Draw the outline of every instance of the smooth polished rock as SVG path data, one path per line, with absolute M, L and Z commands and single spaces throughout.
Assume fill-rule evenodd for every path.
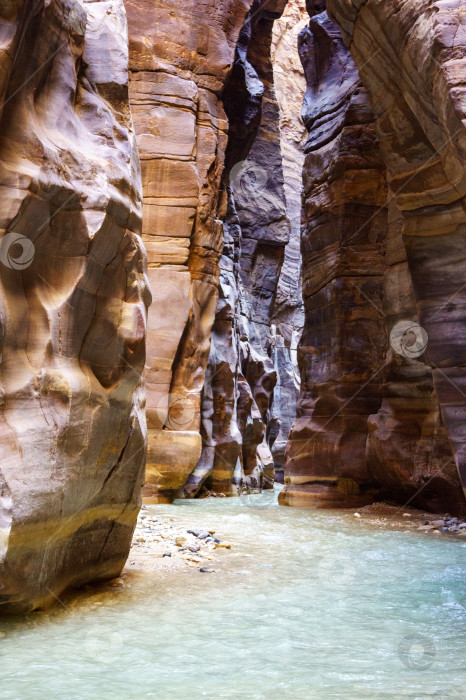
M 466 445 L 465 356 L 466 303 L 464 273 L 466 263 L 464 241 L 466 178 L 465 156 L 466 142 L 464 120 L 466 109 L 464 82 L 464 68 L 466 64 L 466 40 L 464 5 L 457 0 L 451 2 L 428 0 L 369 0 L 363 3 L 349 3 L 344 0 L 328 0 L 328 8 L 341 27 L 343 36 L 360 70 L 361 78 L 369 92 L 382 152 L 386 163 L 389 183 L 399 208 L 404 214 L 403 237 L 421 326 L 427 334 L 426 360 L 433 370 L 434 384 L 449 441 L 452 446 L 463 490 L 466 486 Z M 451 465 L 450 460 L 437 475 L 441 478 Z M 466 501 L 461 497 L 463 510 Z
M 303 113 L 310 135 L 306 146 L 303 249 L 306 324 L 299 355 L 303 382 L 297 420 L 290 434 L 284 490 L 280 497 L 282 504 L 324 507 L 353 506 L 375 499 L 387 498 L 437 512 L 447 507 L 459 513 L 464 510 L 464 500 L 433 382 L 433 373 L 422 351 L 406 357 L 393 342 L 393 330 L 400 321 L 415 326 L 418 320 L 416 284 L 402 234 L 410 215 L 400 212 L 398 196 L 387 189 L 385 157 L 388 150 L 379 130 L 375 131 L 376 118 L 352 60 L 344 46 L 339 31 L 319 3 L 308 3 L 312 18 L 308 29 L 302 33 L 300 48 L 308 84 Z
M 338 27 L 323 12 L 311 18 L 309 26 L 301 32 L 299 48 L 307 83 L 302 116 L 310 134 L 305 147 L 302 244 L 305 323 L 298 352 L 302 383 L 298 406 L 298 416 L 292 428 L 287 446 L 284 489 L 280 495 L 280 504 L 325 507 L 357 507 L 372 500 L 376 494 L 366 460 L 368 417 L 380 407 L 380 389 L 386 349 L 385 322 L 376 305 L 382 296 L 384 265 L 384 248 L 387 226 L 385 168 L 380 153 L 367 93 L 360 84 L 357 70 L 342 41 Z
M 252 0 L 197 1 L 125 0 L 128 17 L 130 57 L 130 95 L 141 160 L 144 199 L 143 238 L 148 250 L 149 275 L 153 296 L 148 323 L 146 373 L 147 392 L 148 458 L 144 496 L 148 502 L 170 502 L 186 481 L 201 456 L 200 403 L 218 297 L 219 267 L 223 235 L 219 209 L 219 192 L 228 128 L 222 97 L 223 88 L 233 62 L 236 43 Z
M 274 479 L 274 466 L 269 444 L 273 394 L 277 379 L 272 322 L 279 278 L 290 229 L 285 198 L 279 125 L 279 108 L 273 86 L 273 67 L 271 53 L 274 20 L 279 17 L 285 3 L 264 3 L 264 12 L 259 1 L 253 7 L 240 35 L 234 66 L 225 90 L 225 106 L 229 121 L 229 139 L 226 157 L 225 183 L 227 204 L 224 226 L 219 296 L 202 404 L 202 434 L 204 443 L 201 459 L 179 495 L 192 496 L 204 491 L 236 496 L 243 490 L 258 490 L 271 487 Z
M 2 19 L 0 182 L 2 195 L 0 211 L 1 420 L 0 513 L 0 612 L 22 612 L 47 606 L 56 601 L 65 588 L 118 577 L 127 558 L 139 508 L 145 458 L 146 436 L 142 379 L 145 354 L 146 306 L 150 303 L 141 237 L 141 175 L 128 99 L 128 62 L 126 17 L 122 1 L 37 0 L 32 11 L 30 3 L 3 3 L 0 12 Z

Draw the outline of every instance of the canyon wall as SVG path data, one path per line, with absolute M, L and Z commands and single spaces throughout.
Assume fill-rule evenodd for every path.
M 200 403 L 218 297 L 219 261 L 222 250 L 223 229 L 219 216 L 219 189 L 227 140 L 227 122 L 222 99 L 224 84 L 232 65 L 237 39 L 252 1 L 238 0 L 178 3 L 174 0 L 125 0 L 128 17 L 130 57 L 130 96 L 142 167 L 143 195 L 143 237 L 148 253 L 148 271 L 153 297 L 148 320 L 146 373 L 148 444 L 145 495 L 148 502 L 170 501 L 186 481 L 201 456 Z
M 300 36 L 300 52 L 305 70 L 307 89 L 303 109 L 304 122 L 310 133 L 305 147 L 302 244 L 305 323 L 299 350 L 299 361 L 302 383 L 297 419 L 290 434 L 285 472 L 285 488 L 281 495 L 281 503 L 289 505 L 356 505 L 366 498 L 371 501 L 371 479 L 367 468 L 365 450 L 368 433 L 367 418 L 380 406 L 381 375 L 386 347 L 386 337 L 383 317 L 370 301 L 382 299 L 385 242 L 387 227 L 385 168 L 380 154 L 367 94 L 360 84 L 357 70 L 343 45 L 338 27 L 323 12 L 316 15 Z
M 216 494 L 231 495 L 271 487 L 283 467 L 286 438 L 294 417 L 299 384 L 295 353 L 302 326 L 302 306 L 300 276 L 300 201 L 303 124 L 299 116 L 305 82 L 297 50 L 297 35 L 303 24 L 304 2 L 291 0 L 283 13 L 285 2 L 254 3 L 239 38 L 234 66 L 224 91 L 224 102 L 229 121 L 229 132 L 224 179 L 227 207 L 224 224 L 224 246 L 220 266 L 220 297 L 213 329 L 211 348 L 202 399 L 202 457 L 178 496 Z
M 127 18 L 121 1 L 37 0 L 33 3 L 2 3 L 0 170 L 2 196 L 0 253 L 1 321 L 0 612 L 21 612 L 51 604 L 65 587 L 117 576 L 126 561 L 138 512 L 145 457 L 144 395 L 141 378 L 145 357 L 146 308 L 150 301 L 145 270 L 145 255 L 141 240 L 141 180 L 128 97 Z
M 380 498 L 465 514 L 463 487 L 466 481 L 464 294 L 465 98 L 466 35 L 461 0 L 328 0 L 307 0 L 310 22 L 299 39 L 305 78 L 298 64 L 293 41 L 302 22 L 303 2 L 294 0 L 232 0 L 177 3 L 173 0 L 14 0 L 0 5 L 2 36 L 0 78 L 0 172 L 2 195 L 0 234 L 0 381 L 2 449 L 0 472 L 0 612 L 24 611 L 49 605 L 65 587 L 118 576 L 129 551 L 144 479 L 147 406 L 148 448 L 144 495 L 149 503 L 214 493 L 229 495 L 269 487 L 286 462 L 282 505 L 355 506 Z M 307 132 L 305 148 L 298 106 L 306 84 L 303 118 Z M 302 236 L 300 230 L 301 167 L 304 161 Z M 304 326 L 298 354 L 301 385 L 297 376 L 295 351 Z
M 465 349 L 464 232 L 465 216 L 462 202 L 466 189 L 464 122 L 466 107 L 463 75 L 466 62 L 466 49 L 464 1 L 447 2 L 428 0 L 368 0 L 363 3 L 349 3 L 342 0 L 328 0 L 329 10 L 340 25 L 343 37 L 360 71 L 361 78 L 369 92 L 382 152 L 386 163 L 389 183 L 398 207 L 404 213 L 403 236 L 420 323 L 427 335 L 426 359 L 433 370 L 434 385 L 462 484 L 466 486 L 466 460 Z
M 1 172 L 4 204 L 0 256 L 2 267 L 2 374 L 4 457 L 0 473 L 2 570 L 0 598 L 4 612 L 46 606 L 67 586 L 118 576 L 127 555 L 139 505 L 146 445 L 145 396 L 141 377 L 145 363 L 149 436 L 145 496 L 150 502 L 170 501 L 176 493 L 189 496 L 197 463 L 205 461 L 209 424 L 204 407 L 201 436 L 201 390 L 208 411 L 208 391 L 219 383 L 212 434 L 215 457 L 209 462 L 210 485 L 228 494 L 273 484 L 272 444 L 280 421 L 270 410 L 278 371 L 290 379 L 291 353 L 277 361 L 276 346 L 289 349 L 296 340 L 293 314 L 299 303 L 299 259 L 295 249 L 285 256 L 290 229 L 283 179 L 278 107 L 273 88 L 273 69 L 270 56 L 273 24 L 285 8 L 286 0 L 189 4 L 132 1 L 38 0 L 33 6 L 11 3 L 2 10 L 3 27 Z M 231 388 L 216 363 L 216 355 L 234 359 Z M 236 294 L 230 308 L 231 338 L 222 338 L 225 300 Z M 243 55 L 238 44 L 239 80 L 230 69 L 241 28 L 246 39 Z M 233 451 L 222 453 L 222 419 L 234 436 Z M 273 332 L 270 328 L 278 288 L 282 316 Z M 228 422 L 220 409 L 231 400 L 235 405 L 235 420 Z M 147 359 L 145 350 L 146 312 L 149 305 Z M 279 282 L 284 257 L 288 260 L 285 275 Z M 244 98 L 244 114 L 235 102 Z M 229 132 L 224 103 L 230 111 Z M 244 23 L 250 7 L 249 30 Z M 204 381 L 209 352 L 208 382 Z M 140 233 L 148 251 L 148 266 Z M 152 305 L 147 276 L 153 291 Z
M 284 258 L 276 293 L 272 318 L 273 355 L 277 377 L 272 406 L 272 425 L 269 434 L 275 470 L 275 480 L 283 483 L 283 473 L 285 462 L 285 450 L 290 429 L 295 419 L 300 385 L 300 377 L 297 362 L 297 349 L 304 323 L 304 310 L 302 297 L 301 264 L 301 213 L 302 175 L 304 160 L 304 145 L 307 133 L 301 117 L 301 109 L 306 88 L 304 73 L 298 51 L 298 35 L 308 22 L 304 0 L 288 0 L 284 13 L 273 25 L 272 60 L 274 72 L 274 87 L 280 113 L 280 139 L 287 215 L 290 221 L 290 239 L 285 248 Z
M 287 218 L 280 145 L 279 110 L 274 92 L 271 53 L 273 24 L 283 9 L 285 2 L 270 4 L 255 3 L 241 33 L 233 68 L 224 92 L 225 106 L 229 121 L 229 133 L 224 180 L 227 209 L 224 225 L 224 247 L 221 261 L 220 293 L 202 402 L 202 422 L 203 450 L 201 459 L 180 495 L 193 496 L 201 492 L 235 495 L 243 491 L 272 487 L 274 479 L 273 461 L 267 440 L 273 394 L 277 378 L 274 362 L 271 320 L 285 247 L 289 239 L 289 222 Z
M 464 501 L 432 381 L 432 369 L 424 362 L 423 346 L 419 352 L 405 353 L 395 337 L 401 320 L 418 331 L 416 303 L 401 232 L 404 223 L 392 193 L 387 191 L 386 167 L 367 93 L 360 82 L 356 67 L 344 46 L 337 26 L 329 19 L 321 3 L 307 3 L 311 16 L 310 27 L 302 33 L 300 50 L 306 72 L 308 87 L 303 112 L 310 135 L 306 146 L 303 242 L 304 288 L 306 323 L 299 356 L 303 382 L 296 422 L 289 437 L 285 483 L 280 502 L 287 505 L 354 506 L 380 498 L 390 498 L 435 510 L 449 507 L 456 512 L 464 511 Z

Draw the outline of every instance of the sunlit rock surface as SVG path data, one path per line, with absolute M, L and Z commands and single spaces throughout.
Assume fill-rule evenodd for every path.
M 275 299 L 272 323 L 273 354 L 277 378 L 272 407 L 272 423 L 269 435 L 275 469 L 275 480 L 282 482 L 285 459 L 285 451 L 288 435 L 295 418 L 300 384 L 300 378 L 297 362 L 297 347 L 301 336 L 304 319 L 301 282 L 301 211 L 302 175 L 304 160 L 304 144 L 307 133 L 301 117 L 301 109 L 306 86 L 303 68 L 298 53 L 298 36 L 308 21 L 304 0 L 288 0 L 284 13 L 274 24 L 272 50 L 272 58 L 274 73 L 274 87 L 280 111 L 280 139 L 287 215 L 290 221 L 290 239 L 286 247 Z
M 148 446 L 145 495 L 150 502 L 170 500 L 183 485 L 201 457 L 200 402 L 218 296 L 219 264 L 223 236 L 218 197 L 227 140 L 227 124 L 221 93 L 233 61 L 236 43 L 252 0 L 198 1 L 125 0 L 128 16 L 130 43 L 130 96 L 141 161 L 144 198 L 143 237 L 148 253 L 149 276 L 153 297 L 148 323 L 146 371 Z
M 306 148 L 303 246 L 306 323 L 299 356 L 303 385 L 296 422 L 290 436 L 285 488 L 280 501 L 286 505 L 352 506 L 378 498 L 392 498 L 435 510 L 443 508 L 462 512 L 464 501 L 432 382 L 432 372 L 422 352 L 409 357 L 395 351 L 389 335 L 399 321 L 417 322 L 416 304 L 401 233 L 403 219 L 385 182 L 385 165 L 374 128 L 374 119 L 366 92 L 359 81 L 356 68 L 343 45 L 338 27 L 322 11 L 322 3 L 308 3 L 312 16 L 309 29 L 303 33 L 300 50 L 305 65 L 308 88 L 303 112 L 310 134 Z
M 466 412 L 465 401 L 466 375 L 464 367 L 466 361 L 464 272 L 465 266 L 464 226 L 466 219 L 463 204 L 466 187 L 464 118 L 466 110 L 464 79 L 466 60 L 465 12 L 463 2 L 435 2 L 431 0 L 369 0 L 364 3 L 351 3 L 341 0 L 328 0 L 329 10 L 340 24 L 345 42 L 350 45 L 353 57 L 360 69 L 361 78 L 370 94 L 382 151 L 387 166 L 388 178 L 398 206 L 404 214 L 403 234 L 420 323 L 428 335 L 426 358 L 433 371 L 434 383 L 447 432 L 453 448 L 463 487 L 466 483 Z
M 40 0 L 34 3 L 1 3 L 0 12 L 2 26 L 0 162 L 1 193 L 0 221 L 1 347 L 0 578 L 0 612 L 24 611 L 51 604 L 65 587 L 118 576 L 126 560 L 139 507 L 145 456 L 145 415 L 141 374 L 144 367 L 146 307 L 150 300 L 145 273 L 145 257 L 140 237 L 141 217 L 140 172 L 128 100 L 126 12 L 121 1 Z

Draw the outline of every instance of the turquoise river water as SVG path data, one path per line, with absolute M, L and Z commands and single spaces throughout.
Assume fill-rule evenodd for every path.
M 232 550 L 221 557 L 215 573 L 201 573 L 195 569 L 128 576 L 129 584 L 111 593 L 93 593 L 85 602 L 72 601 L 44 613 L 0 621 L 0 698 L 9 700 L 50 699 L 66 700 L 156 698 L 161 700 L 234 698 L 307 700 L 466 699 L 465 645 L 466 639 L 466 543 L 396 529 L 390 532 L 355 520 L 351 513 L 314 512 L 278 507 L 275 494 L 269 493 L 242 499 L 208 499 L 150 508 L 158 514 L 173 518 L 176 524 L 207 526 L 232 542 Z

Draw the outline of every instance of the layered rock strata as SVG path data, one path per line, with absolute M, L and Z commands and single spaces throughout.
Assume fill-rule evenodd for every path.
M 270 52 L 273 24 L 285 2 L 274 5 L 255 3 L 241 33 L 233 69 L 225 93 L 225 103 L 230 124 L 225 175 L 228 205 L 224 228 L 224 248 L 221 263 L 220 296 L 213 332 L 211 351 L 203 396 L 202 412 L 204 445 L 201 459 L 181 493 L 190 496 L 198 494 L 201 488 L 234 496 L 243 489 L 254 490 L 273 485 L 273 462 L 267 440 L 276 375 L 273 356 L 271 321 L 285 246 L 290 238 L 283 183 L 279 127 L 279 112 L 273 89 L 273 71 Z
M 148 322 L 146 375 L 147 397 L 148 451 L 145 494 L 149 502 L 170 501 L 186 481 L 201 456 L 200 402 L 218 297 L 219 267 L 223 236 L 218 197 L 227 140 L 227 121 L 223 105 L 222 92 L 233 61 L 236 44 L 252 0 L 238 0 L 178 3 L 173 0 L 125 0 L 128 15 L 130 44 L 130 95 L 141 160 L 144 198 L 143 236 L 148 252 L 149 278 L 154 295 Z
M 118 576 L 126 560 L 139 508 L 145 457 L 144 396 L 141 379 L 145 356 L 146 307 L 150 300 L 145 272 L 145 258 L 141 238 L 141 191 L 140 172 L 128 100 L 128 69 L 126 17 L 122 1 L 38 0 L 34 3 L 4 2 L 0 8 L 2 25 L 0 175 L 2 196 L 0 212 L 1 360 L 0 573 L 0 612 L 21 612 L 50 605 L 65 587 Z
M 306 145 L 303 248 L 306 324 L 299 355 L 303 382 L 297 419 L 290 436 L 285 488 L 280 499 L 286 505 L 353 506 L 378 498 L 392 498 L 434 510 L 448 507 L 460 511 L 464 504 L 432 382 L 432 373 L 420 352 L 405 358 L 388 342 L 392 328 L 401 320 L 416 323 L 416 307 L 401 234 L 402 218 L 385 184 L 385 170 L 366 91 L 360 83 L 355 66 L 344 47 L 339 32 L 325 12 L 316 12 L 301 38 L 300 48 L 308 84 L 303 116 L 311 134 Z
M 299 361 L 302 383 L 297 419 L 292 429 L 288 446 L 284 488 L 280 502 L 289 505 L 330 505 L 356 504 L 369 499 L 372 482 L 366 463 L 367 420 L 379 408 L 386 339 L 384 320 L 371 301 L 383 298 L 384 249 L 387 227 L 385 168 L 380 153 L 366 91 L 361 86 L 356 68 L 343 45 L 338 27 L 323 12 L 314 16 L 300 36 L 300 52 L 304 65 L 307 87 L 303 110 L 304 121 L 310 133 L 305 148 L 302 243 L 305 320 L 299 351 Z
M 366 457 L 371 475 L 380 490 L 380 496 L 393 499 L 435 512 L 449 510 L 462 514 L 465 506 L 450 444 L 443 423 L 437 398 L 433 384 L 432 371 L 423 353 L 414 351 L 414 357 L 410 356 L 409 348 L 402 348 L 403 353 L 393 352 L 393 347 L 389 343 L 383 375 L 381 405 L 377 414 L 370 416 L 368 422 L 369 434 L 366 446 Z M 386 263 L 383 284 L 383 300 L 379 308 L 385 319 L 387 338 L 393 337 L 393 330 L 399 325 L 416 328 L 418 319 L 414 294 L 402 237 L 403 218 L 390 192 L 388 208 L 388 224 L 385 259 Z
M 466 483 L 466 421 L 465 392 L 466 388 L 464 328 L 465 324 L 464 249 L 463 232 L 465 220 L 463 201 L 466 189 L 464 125 L 465 105 L 464 73 L 466 50 L 463 3 L 408 0 L 368 0 L 363 3 L 351 3 L 341 0 L 328 0 L 329 10 L 340 25 L 343 37 L 360 71 L 361 78 L 370 94 L 382 151 L 387 167 L 388 179 L 397 204 L 404 216 L 403 235 L 420 323 L 428 335 L 426 358 L 432 368 L 436 393 L 463 487 Z

